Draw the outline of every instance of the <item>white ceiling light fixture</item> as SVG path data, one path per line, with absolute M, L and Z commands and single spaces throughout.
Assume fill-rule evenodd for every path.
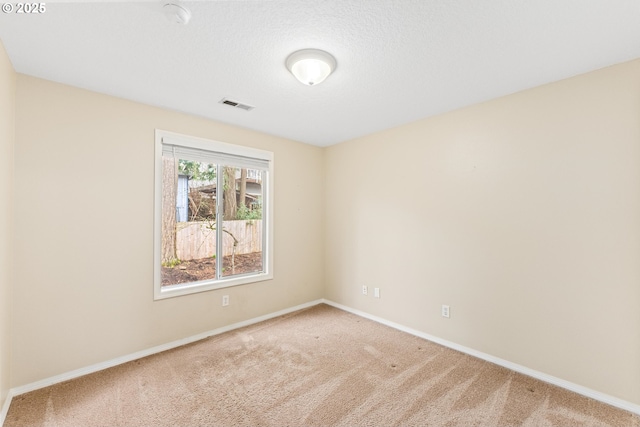
M 326 79 L 335 69 L 337 64 L 335 58 L 330 54 L 324 51 L 316 49 L 303 49 L 293 53 L 286 59 L 286 65 L 290 72 L 301 82 L 306 85 L 315 85 L 320 83 Z
M 174 23 L 181 24 L 187 24 L 191 18 L 191 14 L 190 10 L 179 1 L 170 1 L 165 3 L 163 7 L 163 11 L 168 20 Z

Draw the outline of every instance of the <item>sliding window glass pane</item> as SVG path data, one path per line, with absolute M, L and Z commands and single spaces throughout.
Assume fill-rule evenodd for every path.
M 223 209 L 224 214 L 223 229 L 223 248 L 224 254 L 222 276 L 228 276 L 258 273 L 264 271 L 263 242 L 263 175 L 267 173 L 261 170 L 225 166 L 221 168 L 224 174 L 224 186 Z
M 163 155 L 162 186 L 162 272 L 161 270 L 162 286 L 167 286 L 215 279 L 216 233 L 216 165 Z

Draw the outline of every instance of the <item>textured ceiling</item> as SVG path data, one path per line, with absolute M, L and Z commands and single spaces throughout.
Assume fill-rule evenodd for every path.
M 217 120 L 316 145 L 325 146 L 535 86 L 640 57 L 640 0 L 261 0 L 185 1 L 193 16 L 188 25 L 172 24 L 162 13 L 163 1 L 133 2 L 48 2 L 45 14 L 36 15 L 0 13 L 0 37 L 17 72 Z M 289 53 L 304 48 L 320 48 L 333 54 L 339 63 L 334 74 L 319 86 L 303 86 L 283 66 Z M 223 96 L 257 107 L 249 112 L 219 104 Z

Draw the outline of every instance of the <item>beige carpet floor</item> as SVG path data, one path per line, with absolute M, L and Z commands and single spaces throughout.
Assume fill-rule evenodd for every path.
M 14 397 L 4 427 L 27 426 L 402 426 L 640 426 L 640 417 L 396 330 L 325 305 L 313 307 L 66 382 Z

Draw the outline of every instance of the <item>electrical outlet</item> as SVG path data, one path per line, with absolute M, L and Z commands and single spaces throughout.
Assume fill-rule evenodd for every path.
M 442 316 L 446 318 L 449 318 L 450 316 L 450 307 L 447 305 L 442 305 Z
M 362 294 L 364 295 L 368 295 L 368 287 L 365 285 L 363 285 L 362 288 Z
M 222 298 L 222 306 L 228 306 L 229 304 L 229 295 L 223 295 Z
M 376 288 L 378 287 L 374 288 L 374 297 L 376 298 L 380 298 L 380 288 Z

